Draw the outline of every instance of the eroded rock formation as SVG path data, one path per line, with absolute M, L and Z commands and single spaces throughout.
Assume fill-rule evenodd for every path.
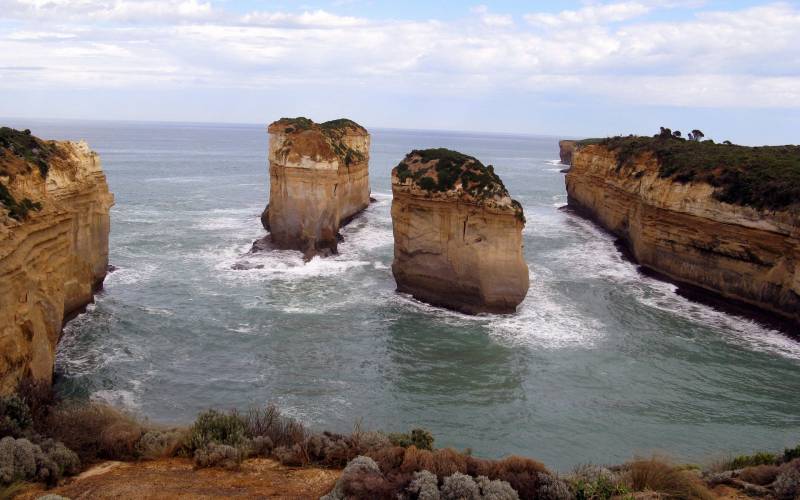
M 559 152 L 561 163 L 565 165 L 572 165 L 572 160 L 573 154 L 576 148 L 577 141 L 571 140 L 560 140 L 559 143 Z
M 411 151 L 392 172 L 392 216 L 395 248 L 392 269 L 399 292 L 409 293 L 419 300 L 471 314 L 514 312 L 526 295 L 529 285 L 528 268 L 522 255 L 522 232 L 525 222 L 522 206 L 511 198 L 492 166 L 485 167 L 477 159 L 446 149 Z
M 270 234 L 271 244 L 278 248 L 300 250 L 309 258 L 318 254 L 336 253 L 340 227 L 369 205 L 370 192 L 368 170 L 370 137 L 366 129 L 350 120 L 343 119 L 317 124 L 305 118 L 284 119 L 272 123 L 268 128 L 269 136 L 270 201 L 262 216 L 262 222 Z
M 621 238 L 639 263 L 676 281 L 702 288 L 724 298 L 746 303 L 800 324 L 800 215 L 796 209 L 760 209 L 745 204 L 720 202 L 719 188 L 699 179 L 681 181 L 665 176 L 656 157 L 646 152 L 621 163 L 616 152 L 602 144 L 580 145 L 573 155 L 571 169 L 566 177 L 569 205 L 578 209 Z
M 51 381 L 56 349 L 64 320 L 92 301 L 94 292 L 102 285 L 108 266 L 109 209 L 113 203 L 113 195 L 109 192 L 99 158 L 85 143 L 42 141 L 25 132 L 2 128 L 0 132 L 0 393 L 11 392 L 20 378 L 29 376 Z

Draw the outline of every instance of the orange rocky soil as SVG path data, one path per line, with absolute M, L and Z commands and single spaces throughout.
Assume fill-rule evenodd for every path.
M 189 459 L 173 458 L 154 461 L 134 462 L 105 462 L 97 465 L 56 488 L 45 491 L 74 499 L 200 499 L 223 498 L 317 499 L 331 491 L 340 474 L 338 470 L 311 468 L 291 468 L 269 459 L 251 459 L 244 462 L 240 470 L 230 471 L 219 469 L 194 469 Z M 45 493 L 40 486 L 24 492 L 15 498 L 33 500 Z

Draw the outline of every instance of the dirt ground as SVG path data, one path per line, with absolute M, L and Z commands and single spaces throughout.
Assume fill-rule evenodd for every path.
M 127 463 L 119 462 L 105 462 L 93 467 L 58 487 L 45 491 L 40 487 L 30 489 L 15 497 L 19 499 L 35 499 L 46 493 L 61 495 L 73 499 L 197 499 L 237 498 L 248 499 L 317 499 L 331 490 L 341 471 L 315 468 L 290 468 L 268 459 L 248 459 L 237 472 L 218 469 L 193 469 L 190 459 L 176 459 Z

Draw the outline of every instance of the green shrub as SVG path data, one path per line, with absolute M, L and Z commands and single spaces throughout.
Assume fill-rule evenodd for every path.
M 0 483 L 7 485 L 19 481 L 40 481 L 52 485 L 56 483 L 64 474 L 74 474 L 78 472 L 80 463 L 76 454 L 66 448 L 60 443 L 49 440 L 44 441 L 41 447 L 24 438 L 18 439 L 6 437 L 0 440 Z
M 625 496 L 629 495 L 630 491 L 624 484 L 612 481 L 610 477 L 602 474 L 592 481 L 588 481 L 580 479 L 573 483 L 575 494 L 577 500 L 608 500 L 614 497 Z
M 53 153 L 50 144 L 31 135 L 31 131 L 27 129 L 23 131 L 16 130 L 8 127 L 0 127 L 0 146 L 7 149 L 17 156 L 24 159 L 30 164 L 37 166 L 42 177 L 46 177 L 49 169 L 47 161 Z
M 224 413 L 214 410 L 210 410 L 200 414 L 188 432 L 185 443 L 185 447 L 192 452 L 199 449 L 205 448 L 212 443 L 232 446 L 236 447 L 242 444 L 245 439 L 245 424 L 242 418 L 236 413 Z
M 25 198 L 19 202 L 12 196 L 4 184 L 0 183 L 0 202 L 8 211 L 9 216 L 17 220 L 21 220 L 25 219 L 31 210 L 36 211 L 41 210 L 42 206 L 40 202 L 34 202 L 28 198 Z
M 245 456 L 244 451 L 240 448 L 228 445 L 214 443 L 212 442 L 202 448 L 196 450 L 193 459 L 196 468 L 201 468 L 218 467 L 229 470 L 238 469 Z
M 788 448 L 784 450 L 783 459 L 784 462 L 789 462 L 795 459 L 800 458 L 800 444 L 794 448 L 788 449 Z
M 771 465 L 777 463 L 777 456 L 774 454 L 766 452 L 758 452 L 751 455 L 743 455 L 737 456 L 729 460 L 725 463 L 724 470 L 730 470 L 740 469 L 747 467 L 762 465 Z
M 32 426 L 33 422 L 32 416 L 28 405 L 16 394 L 0 397 L 0 435 L 19 437 Z
M 433 450 L 434 439 L 433 435 L 428 431 L 423 429 L 418 428 L 412 430 L 410 434 L 402 433 L 393 433 L 388 435 L 389 440 L 393 446 L 400 446 L 404 448 L 414 446 L 418 449 L 423 450 Z

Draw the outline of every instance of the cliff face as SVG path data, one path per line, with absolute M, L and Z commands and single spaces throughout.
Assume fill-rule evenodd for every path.
M 791 210 L 759 210 L 748 206 L 725 203 L 715 198 L 715 188 L 704 182 L 681 183 L 659 176 L 659 165 L 653 155 L 643 154 L 619 167 L 616 153 L 601 145 L 581 146 L 573 155 L 572 168 L 566 177 L 569 205 L 583 210 L 625 242 L 638 262 L 675 280 L 697 286 L 729 299 L 741 301 L 800 323 L 800 214 Z
M 0 143 L 0 190 L 4 196 L 0 212 L 0 394 L 12 391 L 20 378 L 28 376 L 51 381 L 56 347 L 65 318 L 92 301 L 94 291 L 101 286 L 108 267 L 109 208 L 113 205 L 113 195 L 109 192 L 98 156 L 85 143 L 42 141 L 28 136 L 32 142 L 31 150 L 22 150 L 20 144 Z
M 366 129 L 349 120 L 339 120 L 318 124 L 306 119 L 282 119 L 269 125 L 269 165 L 271 186 L 269 204 L 262 218 L 265 228 L 271 232 L 272 243 L 279 248 L 301 250 L 308 257 L 336 252 L 339 227 L 369 205 L 370 192 L 368 170 L 370 137 Z
M 576 148 L 576 141 L 572 140 L 560 140 L 559 143 L 559 152 L 561 163 L 567 165 L 572 165 L 572 160 L 573 154 Z
M 410 294 L 422 301 L 471 314 L 484 313 L 513 313 L 526 294 L 529 286 L 528 269 L 522 254 L 522 231 L 525 221 L 521 206 L 511 198 L 491 167 L 485 167 L 473 158 L 446 150 L 413 151 L 392 171 L 394 252 L 393 272 L 398 291 Z

